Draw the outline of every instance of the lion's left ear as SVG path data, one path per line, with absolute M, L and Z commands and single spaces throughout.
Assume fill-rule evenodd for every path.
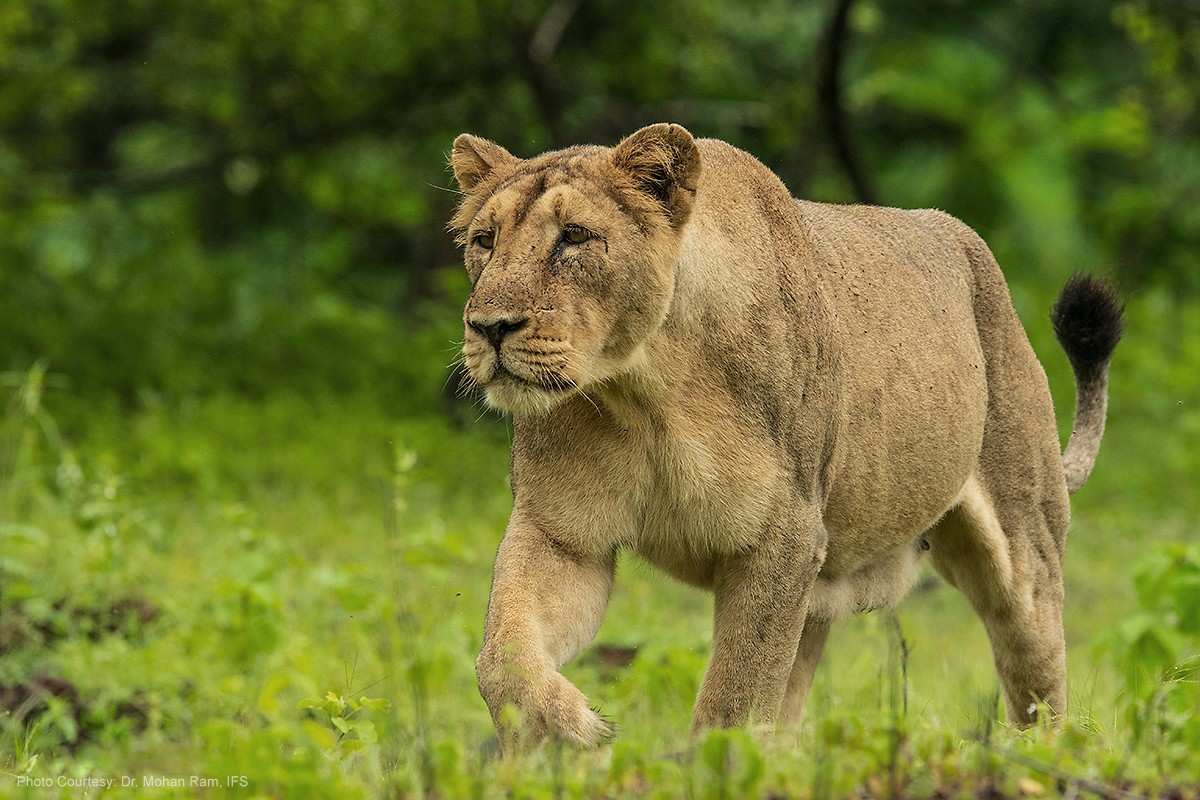
M 495 170 L 509 167 L 516 164 L 520 161 L 500 145 L 483 138 L 463 133 L 454 140 L 450 157 L 450 164 L 460 189 L 468 193 L 479 183 Z
M 681 227 L 690 215 L 701 167 L 700 154 L 692 134 L 680 125 L 660 123 L 642 128 L 622 140 L 612 152 L 612 161 L 615 166 L 629 174 L 638 188 L 655 198 L 667 213 L 674 227 Z

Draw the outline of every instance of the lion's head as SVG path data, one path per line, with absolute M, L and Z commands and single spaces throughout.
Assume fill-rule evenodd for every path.
M 483 388 L 489 405 L 513 413 L 547 411 L 564 398 L 622 373 L 637 356 L 641 344 L 657 330 L 667 316 L 673 294 L 679 241 L 693 205 L 700 168 L 700 154 L 690 133 L 678 125 L 656 124 L 637 131 L 615 147 L 573 147 L 522 161 L 491 141 L 464 134 L 454 140 L 450 163 L 464 197 L 450 225 L 459 238 L 472 288 L 464 313 L 464 362 L 472 380 Z

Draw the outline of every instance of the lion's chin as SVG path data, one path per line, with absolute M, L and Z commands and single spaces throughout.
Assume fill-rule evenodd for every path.
M 548 414 L 572 393 L 565 391 L 550 391 L 524 381 L 508 378 L 491 381 L 485 388 L 484 394 L 487 405 L 493 409 L 513 415 L 531 415 L 538 416 Z

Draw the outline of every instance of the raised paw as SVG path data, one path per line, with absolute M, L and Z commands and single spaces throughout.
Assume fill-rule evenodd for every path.
M 615 725 L 592 708 L 580 690 L 559 673 L 551 679 L 541 700 L 539 716 L 548 734 L 559 737 L 577 747 L 587 749 L 597 747 L 613 740 L 616 730 Z

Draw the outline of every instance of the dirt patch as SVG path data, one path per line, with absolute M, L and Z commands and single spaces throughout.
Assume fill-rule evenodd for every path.
M 636 657 L 639 649 L 636 645 L 631 646 L 603 643 L 599 643 L 588 649 L 582 656 L 580 662 L 597 667 L 603 680 L 614 680 L 619 672 L 630 665 Z
M 22 604 L 0 607 L 0 657 L 23 647 L 37 646 L 48 647 L 60 640 L 73 635 L 81 635 L 93 641 L 111 634 L 121 634 L 132 637 L 140 634 L 141 630 L 159 618 L 161 610 L 148 600 L 137 596 L 125 596 L 117 599 L 108 605 L 94 606 L 71 605 L 64 599 L 58 600 L 47 610 L 35 614 Z
M 93 738 L 106 723 L 113 720 L 128 720 L 135 731 L 140 732 L 146 728 L 148 717 L 148 707 L 144 699 L 138 697 L 117 704 L 111 712 L 99 713 L 73 683 L 60 677 L 44 674 L 39 674 L 25 681 L 11 684 L 0 684 L 0 715 L 10 716 L 16 723 L 27 725 L 56 708 L 71 718 L 75 732 L 74 738 L 64 743 L 69 751 L 74 751 Z

